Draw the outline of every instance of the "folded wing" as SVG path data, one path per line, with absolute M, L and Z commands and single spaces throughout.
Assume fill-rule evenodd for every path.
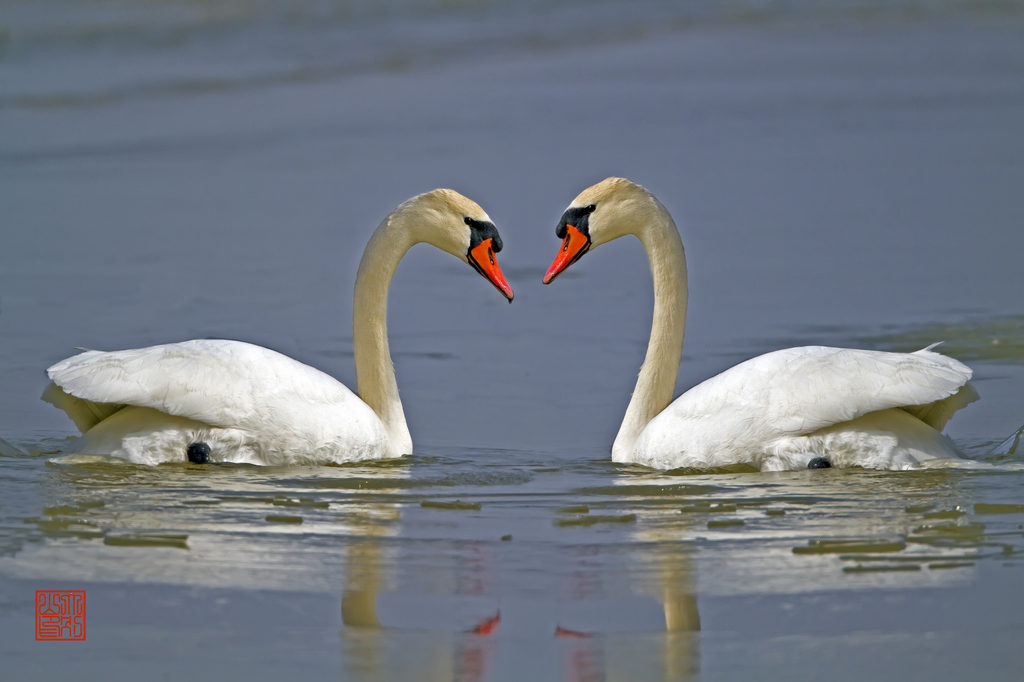
M 744 431 L 760 438 L 803 435 L 877 411 L 900 407 L 936 429 L 941 429 L 954 411 L 978 398 L 968 382 L 973 372 L 963 363 L 932 351 L 931 347 L 912 353 L 896 353 L 814 346 L 775 351 L 741 363 L 691 389 L 668 408 L 678 419 L 713 418 L 716 414 L 746 421 Z
M 196 340 L 145 348 L 110 352 L 88 351 L 62 361 L 46 370 L 53 383 L 44 393 L 43 398 L 66 411 L 83 432 L 127 404 L 152 408 L 167 414 L 196 420 L 216 427 L 257 429 L 271 421 L 301 418 L 303 413 L 319 413 L 351 404 L 366 407 L 347 387 L 328 375 L 272 350 L 242 342 L 222 340 Z

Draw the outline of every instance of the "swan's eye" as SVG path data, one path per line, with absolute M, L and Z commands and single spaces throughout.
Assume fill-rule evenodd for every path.
M 467 225 L 471 225 L 473 221 L 470 217 L 466 216 L 468 217 L 464 217 L 464 223 Z
M 594 212 L 597 208 L 596 204 L 589 204 L 585 209 L 588 214 Z

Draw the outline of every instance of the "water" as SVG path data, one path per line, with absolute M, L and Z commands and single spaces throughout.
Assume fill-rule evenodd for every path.
M 943 679 L 1018 679 L 1024 518 L 1020 453 L 987 454 L 1024 422 L 1024 301 L 1019 259 L 1024 241 L 1024 30 L 1017 4 L 711 3 L 237 3 L 3 3 L 0 8 L 0 439 L 0 597 L 0 656 L 11 679 L 189 678 L 272 679 L 302 675 L 347 679 Z M 401 462 L 331 468 L 144 467 L 58 455 L 73 425 L 40 400 L 44 368 L 80 347 L 115 349 L 209 336 L 245 339 L 280 350 L 353 384 L 350 295 L 361 250 L 374 226 L 397 202 L 437 186 L 451 186 L 481 203 L 506 241 L 500 261 L 517 295 L 511 306 L 465 266 L 422 246 L 400 266 L 390 297 L 390 344 L 417 453 Z M 674 213 L 687 248 L 692 300 L 678 391 L 756 353 L 812 342 L 909 351 L 942 339 L 945 351 L 973 366 L 981 400 L 955 416 L 947 432 L 983 466 L 901 473 L 855 471 L 663 473 L 612 464 L 607 456 L 645 349 L 653 298 L 643 252 L 632 240 L 596 251 L 548 288 L 539 282 L 559 243 L 552 233 L 562 210 L 581 189 L 612 173 L 643 183 Z M 34 589 L 87 589 L 88 639 L 84 646 L 33 641 Z

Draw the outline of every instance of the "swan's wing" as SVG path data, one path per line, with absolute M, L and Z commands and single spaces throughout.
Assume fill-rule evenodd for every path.
M 902 409 L 937 430 L 941 432 L 952 417 L 954 413 L 971 403 L 979 400 L 980 396 L 970 383 L 965 383 L 957 392 L 945 399 L 930 404 L 918 406 L 906 406 Z
M 100 422 L 109 417 L 124 407 L 124 404 L 109 404 L 92 402 L 78 398 L 67 393 L 59 386 L 51 381 L 41 395 L 41 399 L 64 411 L 82 433 L 84 433 Z
M 345 386 L 328 375 L 274 351 L 243 342 L 220 340 L 196 340 L 145 348 L 110 352 L 88 351 L 59 362 L 46 370 L 50 378 L 65 394 L 99 405 L 97 409 L 112 412 L 124 405 L 147 407 L 172 415 L 189 418 L 215 426 L 253 428 L 291 416 L 300 405 L 313 412 L 324 406 L 361 401 Z M 51 402 L 60 397 L 49 388 L 43 397 Z M 78 424 L 79 419 L 69 412 Z
M 958 361 L 926 349 L 908 354 L 812 346 L 792 348 L 765 354 L 742 363 L 699 385 L 680 398 L 680 410 L 692 417 L 702 411 L 707 416 L 717 410 L 746 413 L 752 428 L 764 435 L 803 435 L 880 410 L 899 407 L 940 428 L 954 411 L 977 397 L 966 383 L 972 375 L 971 369 Z M 940 406 L 933 405 L 954 396 L 958 397 Z

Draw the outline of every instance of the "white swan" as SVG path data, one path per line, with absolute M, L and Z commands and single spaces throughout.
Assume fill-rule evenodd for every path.
M 227 461 L 261 464 L 338 463 L 399 456 L 412 453 L 412 443 L 398 392 L 387 339 L 386 314 L 388 289 L 399 262 L 411 246 L 424 241 L 468 263 L 495 285 L 511 301 L 514 295 L 493 256 L 503 247 L 495 225 L 477 204 L 452 190 L 439 189 L 410 199 L 390 213 L 372 235 L 358 267 L 353 306 L 353 346 L 359 397 L 331 376 L 272 350 L 237 341 L 197 340 L 115 352 L 87 351 L 49 367 L 50 384 L 41 397 L 66 412 L 83 434 L 69 451 L 92 454 L 109 454 L 141 463 Z
M 878 469 L 904 469 L 926 460 L 959 456 L 951 441 L 939 432 L 954 412 L 978 397 L 968 382 L 973 372 L 962 363 L 927 349 L 908 354 L 810 346 L 785 349 L 750 359 L 705 381 L 672 401 L 683 343 L 688 290 L 684 251 L 678 230 L 668 211 L 647 190 L 625 179 L 610 178 L 583 191 L 565 211 L 556 232 L 564 244 L 542 281 L 547 284 L 594 246 L 634 233 L 644 245 L 651 267 L 655 296 L 653 324 L 648 350 L 623 421 L 612 448 L 612 459 L 663 469 L 686 467 L 705 469 L 746 463 L 763 470 L 857 466 Z

